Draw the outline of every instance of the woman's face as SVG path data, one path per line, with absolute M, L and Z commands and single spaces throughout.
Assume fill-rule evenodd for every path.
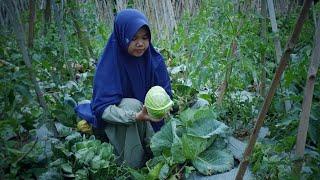
M 145 28 L 140 28 L 131 41 L 128 48 L 128 53 L 133 56 L 138 57 L 142 56 L 147 49 L 148 49 L 149 45 L 150 38 L 149 31 Z

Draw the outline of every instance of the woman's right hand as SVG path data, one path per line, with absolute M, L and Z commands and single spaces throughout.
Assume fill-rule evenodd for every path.
M 160 121 L 155 119 L 154 119 L 150 117 L 145 106 L 143 106 L 142 110 L 136 114 L 136 120 L 141 121 Z

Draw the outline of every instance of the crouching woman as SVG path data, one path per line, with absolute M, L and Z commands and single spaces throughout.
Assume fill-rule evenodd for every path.
M 155 50 L 151 43 L 151 34 L 147 19 L 144 14 L 134 9 L 127 9 L 118 13 L 115 19 L 114 28 L 97 66 L 94 78 L 93 97 L 91 104 L 91 108 L 95 118 L 93 125 L 98 129 L 103 127 L 109 141 L 115 148 L 116 153 L 122 161 L 132 167 L 140 167 L 144 165 L 146 158 L 146 148 L 152 134 L 160 129 L 164 123 L 163 120 L 156 122 L 149 116 L 145 106 L 143 106 L 146 94 L 151 87 L 156 86 L 160 86 L 172 97 L 170 81 L 164 60 L 161 54 Z

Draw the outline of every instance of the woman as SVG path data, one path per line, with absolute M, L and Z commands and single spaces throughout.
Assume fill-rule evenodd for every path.
M 117 156 L 131 167 L 140 167 L 144 165 L 145 161 L 145 149 L 149 139 L 153 133 L 159 130 L 164 123 L 163 120 L 159 122 L 151 122 L 146 109 L 143 105 L 147 91 L 152 87 L 158 85 L 164 88 L 171 98 L 172 96 L 170 80 L 163 57 L 154 48 L 151 43 L 151 33 L 148 24 L 147 18 L 140 12 L 134 9 L 127 9 L 118 13 L 115 19 L 114 25 L 114 29 L 104 50 L 104 52 L 98 64 L 94 79 L 93 96 L 91 107 L 94 117 L 92 121 L 93 126 L 98 129 L 103 127 L 110 143 L 114 145 Z

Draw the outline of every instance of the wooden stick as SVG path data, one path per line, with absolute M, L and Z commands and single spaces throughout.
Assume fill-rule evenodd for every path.
M 277 63 L 279 63 L 281 58 L 282 52 L 281 45 L 279 37 L 277 24 L 276 19 L 275 11 L 274 7 L 273 0 L 267 0 L 268 4 L 268 7 L 270 19 L 272 27 L 272 30 L 275 35 L 274 37 L 274 41 L 276 50 L 276 55 Z
M 294 165 L 294 173 L 299 177 L 300 177 L 300 173 L 302 166 L 304 153 L 306 142 L 307 135 L 309 122 L 310 112 L 311 108 L 315 82 L 320 60 L 320 20 L 316 20 L 316 27 L 314 48 L 312 53 L 311 60 L 309 67 L 306 83 L 304 91 L 304 97 L 302 105 L 302 111 L 300 116 L 300 120 L 298 129 L 298 133 L 296 143 L 296 149 L 295 153 L 298 159 L 298 160 Z
M 276 16 L 274 7 L 273 0 L 267 0 L 268 4 L 268 7 L 270 19 L 272 27 L 272 30 L 274 34 L 274 40 L 276 55 L 276 61 L 278 65 L 279 63 L 281 58 L 282 52 L 282 50 L 279 35 L 279 29 L 278 31 Z M 284 105 L 284 106 L 287 113 L 291 108 L 292 104 L 290 100 L 285 100 Z M 284 76 L 283 74 L 282 78 L 282 80 Z M 283 91 L 286 93 L 284 90 Z
M 266 63 L 266 50 L 265 50 L 261 52 L 261 57 L 260 62 L 261 68 L 260 81 L 259 92 L 262 97 L 265 97 L 266 91 L 266 71 L 264 67 L 265 67 Z M 261 0 L 261 14 L 263 18 L 261 20 L 261 33 L 260 35 L 262 40 L 264 44 L 267 44 L 267 25 L 266 21 L 267 15 L 267 5 L 266 0 Z
M 7 66 L 12 67 L 17 67 L 15 65 L 11 63 L 4 60 L 0 59 L 0 63 Z
M 270 106 L 271 102 L 281 78 L 281 76 L 284 71 L 286 67 L 292 51 L 298 39 L 301 32 L 302 27 L 307 16 L 313 0 L 305 0 L 301 12 L 297 21 L 293 32 L 290 39 L 288 40 L 285 51 L 281 58 L 280 63 L 275 73 L 271 86 L 267 95 L 265 99 L 261 110 L 258 117 L 253 131 L 250 137 L 248 144 L 244 153 L 243 159 L 240 164 L 239 169 L 236 176 L 236 180 L 242 180 L 246 170 L 249 163 L 249 158 L 252 152 L 260 130 L 262 126 L 267 113 Z

